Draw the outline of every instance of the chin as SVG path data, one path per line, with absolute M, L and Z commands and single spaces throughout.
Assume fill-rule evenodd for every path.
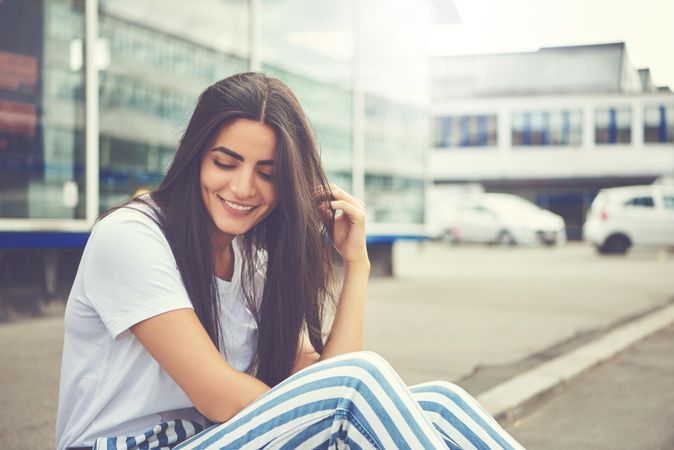
M 217 229 L 221 232 L 227 234 L 236 235 L 243 234 L 250 230 L 253 226 L 247 226 L 243 224 L 237 225 L 239 224 L 224 223 L 216 224 Z

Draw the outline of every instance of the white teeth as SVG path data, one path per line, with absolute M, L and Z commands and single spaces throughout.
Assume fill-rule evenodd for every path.
M 237 210 L 242 211 L 248 211 L 254 208 L 252 207 L 254 206 L 245 206 L 239 205 L 223 199 L 226 204 L 230 207 Z

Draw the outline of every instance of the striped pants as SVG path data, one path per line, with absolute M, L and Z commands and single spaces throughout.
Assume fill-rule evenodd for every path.
M 459 387 L 446 382 L 430 382 L 408 388 L 387 362 L 377 354 L 368 352 L 346 354 L 317 363 L 295 374 L 275 387 L 225 423 L 212 426 L 173 448 L 177 450 L 208 449 L 320 449 L 328 448 L 348 449 L 523 449 L 472 397 Z

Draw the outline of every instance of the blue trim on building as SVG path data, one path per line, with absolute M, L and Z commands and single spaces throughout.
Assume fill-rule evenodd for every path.
M 529 112 L 524 112 L 523 115 L 522 143 L 522 145 L 528 146 L 532 146 L 532 114 Z
M 471 145 L 470 138 L 470 117 L 466 116 L 460 116 L 460 146 L 466 147 Z
M 550 115 L 549 111 L 544 111 L 542 114 L 542 124 L 541 135 L 542 145 L 547 146 L 551 144 L 550 139 L 551 141 L 550 119 Z
M 478 128 L 477 145 L 482 146 L 486 146 L 488 143 L 488 117 L 482 115 L 477 117 L 477 122 Z
M 667 143 L 667 123 L 666 110 L 664 104 L 659 106 L 660 117 L 659 130 L 658 129 L 659 142 L 663 143 Z
M 377 235 L 373 236 L 366 236 L 366 244 L 379 244 L 383 243 L 390 244 L 398 240 L 424 241 L 429 239 L 428 237 L 419 235 Z
M 569 145 L 570 141 L 570 132 L 571 128 L 570 121 L 570 111 L 562 111 L 562 128 L 561 145 Z
M 0 249 L 71 249 L 84 248 L 89 236 L 89 232 L 0 232 Z
M 89 232 L 55 232 L 0 232 L 0 249 L 8 250 L 11 249 L 71 249 L 84 248 L 89 236 Z M 406 240 L 421 241 L 429 239 L 425 236 L 417 235 L 368 235 L 365 240 L 369 244 L 392 243 L 397 240 Z
M 452 117 L 444 117 L 442 121 L 441 135 L 442 145 L 444 147 L 451 147 L 451 139 L 452 121 Z
M 615 108 L 609 108 L 609 117 L 608 138 L 608 142 L 614 145 L 617 141 L 617 114 Z

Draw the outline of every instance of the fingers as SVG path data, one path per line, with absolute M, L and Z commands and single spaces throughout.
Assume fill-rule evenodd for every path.
M 352 196 L 347 192 L 334 183 L 330 183 L 328 186 L 332 198 L 327 198 L 323 195 L 324 198 L 319 198 L 319 201 L 342 200 L 350 203 L 356 206 L 360 209 L 365 210 L 365 203 L 361 200 L 357 198 Z M 326 193 L 320 191 L 320 187 L 315 190 L 316 195 L 319 196 Z
M 357 198 L 352 196 L 335 184 L 331 182 L 330 186 L 333 196 L 336 200 L 344 200 L 349 202 L 357 206 L 361 209 L 365 210 L 365 203 L 361 200 Z
M 344 200 L 334 200 L 329 202 L 330 206 L 333 210 L 340 210 L 349 217 L 352 221 L 357 223 L 365 220 L 366 214 L 364 209 L 348 201 Z

